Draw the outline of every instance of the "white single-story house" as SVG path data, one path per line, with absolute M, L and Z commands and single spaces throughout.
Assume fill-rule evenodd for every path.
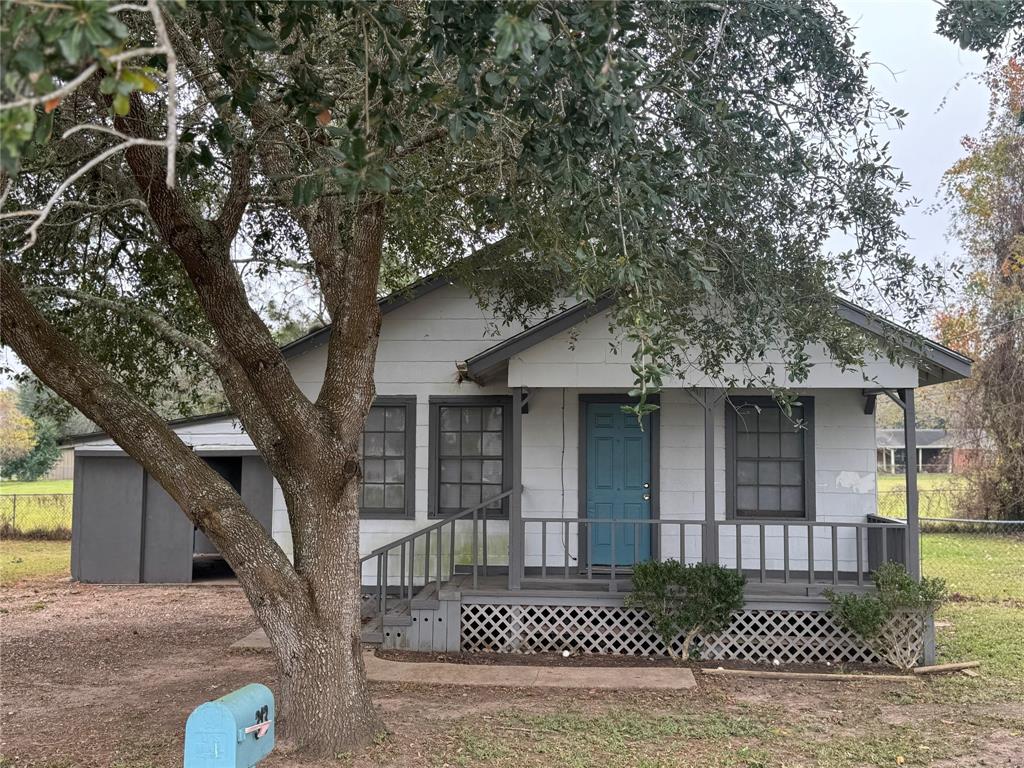
M 573 650 L 638 653 L 660 650 L 645 617 L 622 604 L 633 563 L 652 558 L 715 562 L 747 575 L 747 605 L 728 631 L 702 640 L 701 653 L 710 658 L 797 661 L 872 661 L 873 653 L 831 622 L 823 589 L 868 589 L 871 571 L 885 560 L 898 560 L 920 575 L 915 491 L 908 494 L 908 522 L 877 518 L 875 398 L 888 395 L 900 403 L 912 425 L 915 388 L 970 376 L 971 361 L 937 344 L 906 335 L 919 363 L 897 365 L 879 357 L 857 371 L 841 370 L 819 349 L 790 416 L 761 390 L 728 390 L 699 373 L 666 382 L 643 426 L 621 409 L 634 382 L 629 357 L 609 331 L 607 302 L 575 304 L 527 328 L 501 326 L 460 286 L 435 276 L 381 302 L 383 317 L 375 374 L 378 398 L 368 418 L 364 439 L 361 545 L 365 591 L 379 612 L 365 638 L 399 647 L 448 650 Z M 87 582 L 189 582 L 195 557 L 208 553 L 209 544 L 146 473 L 104 435 L 92 435 L 76 443 L 72 576 Z M 286 509 L 280 490 L 236 420 L 223 414 L 173 423 L 178 434 L 230 480 L 286 553 L 292 548 Z M 314 398 L 322 383 L 329 331 L 324 328 L 282 348 L 297 381 Z M 894 325 L 841 300 L 841 316 L 869 332 L 895 332 Z

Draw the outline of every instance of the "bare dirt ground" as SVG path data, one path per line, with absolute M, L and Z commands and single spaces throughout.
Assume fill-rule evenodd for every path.
M 786 766 L 930 765 L 954 768 L 977 766 L 1024 767 L 1024 708 L 1019 701 L 971 702 L 958 690 L 945 697 L 928 683 L 799 683 L 702 679 L 695 691 L 660 694 L 504 689 L 444 689 L 376 684 L 373 691 L 390 733 L 364 754 L 342 758 L 341 765 L 363 766 L 526 765 L 681 766 L 685 765 Z M 228 645 L 256 627 L 251 613 L 238 587 L 104 587 L 49 580 L 0 589 L 0 766 L 23 768 L 115 767 L 142 768 L 180 766 L 184 720 L 195 706 L 251 681 L 277 685 L 268 655 L 228 653 Z M 269 768 L 297 768 L 285 749 L 266 762 Z

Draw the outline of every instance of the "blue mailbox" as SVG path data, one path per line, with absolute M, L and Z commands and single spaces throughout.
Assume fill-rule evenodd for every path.
M 272 751 L 275 738 L 274 728 L 275 710 L 272 692 L 263 684 L 249 684 L 216 700 L 204 703 L 195 709 L 187 719 L 185 730 L 184 768 L 252 768 Z

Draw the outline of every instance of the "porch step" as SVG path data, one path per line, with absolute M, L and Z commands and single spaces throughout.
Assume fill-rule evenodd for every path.
M 378 646 L 382 644 L 384 637 L 380 617 L 375 617 L 370 621 L 363 625 L 361 633 L 361 643 L 365 646 Z
M 382 618 L 383 627 L 396 626 L 408 626 L 412 624 L 412 618 L 409 600 L 401 601 L 389 601 L 387 612 Z
M 411 606 L 412 610 L 437 610 L 439 607 L 439 600 L 436 582 L 431 582 L 422 588 L 412 601 Z

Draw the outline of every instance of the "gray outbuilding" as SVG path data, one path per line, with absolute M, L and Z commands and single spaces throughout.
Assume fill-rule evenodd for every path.
M 205 573 L 229 573 L 212 542 L 197 529 L 157 481 L 134 460 L 109 443 L 98 446 L 94 443 L 76 449 L 72 530 L 71 576 L 78 581 L 105 583 L 189 583 Z M 272 476 L 262 459 L 254 451 L 227 445 L 195 446 L 196 451 L 237 490 L 250 511 L 267 529 L 271 530 L 273 486 Z

